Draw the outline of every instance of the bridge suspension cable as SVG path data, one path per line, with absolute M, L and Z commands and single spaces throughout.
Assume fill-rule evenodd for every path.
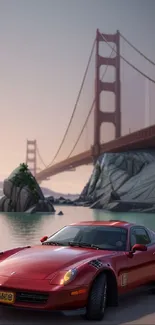
M 88 71 L 92 57 L 94 50 L 96 42 L 96 39 L 95 39 L 92 46 L 91 51 L 89 56 L 88 61 L 84 74 L 80 88 L 76 101 L 75 106 L 74 106 L 72 114 L 69 122 L 64 135 L 59 147 L 51 162 L 52 163 L 50 163 L 45 167 L 47 168 L 51 166 L 57 157 L 60 151 L 65 140 L 67 135 L 72 121 L 76 111 L 77 107 L 81 94 L 85 81 Z
M 42 157 L 39 150 L 38 146 L 37 145 L 36 149 L 38 156 L 41 162 L 44 166 L 46 169 L 47 167 L 47 166 L 42 158 Z
M 94 99 L 91 106 L 86 119 L 84 124 L 74 145 L 70 153 L 67 158 L 67 159 L 70 158 L 76 147 L 81 137 L 88 122 L 90 116 L 93 110 L 95 104 L 96 98 L 94 98 Z M 106 65 L 105 69 L 102 75 L 101 79 L 103 82 L 103 80 L 108 68 L 108 65 Z M 114 50 L 115 44 L 114 47 L 113 47 L 110 55 L 109 58 L 112 57 Z
M 120 33 L 119 33 L 122 39 L 138 53 L 149 62 L 153 65 L 155 66 L 155 62 L 153 61 L 145 55 L 137 48 L 123 35 Z
M 125 62 L 131 67 L 139 73 L 144 77 L 151 81 L 151 82 L 155 84 L 155 80 L 150 77 L 137 68 L 137 67 L 130 62 L 124 57 L 120 54 L 120 58 Z M 113 49 L 112 47 L 108 42 L 105 36 L 102 36 L 104 35 L 100 33 L 100 35 L 104 41 L 105 42 L 106 42 L 108 46 L 112 49 Z M 115 50 L 114 51 L 117 55 L 117 51 Z

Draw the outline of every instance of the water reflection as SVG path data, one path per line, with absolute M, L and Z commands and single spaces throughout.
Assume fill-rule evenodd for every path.
M 34 243 L 35 243 L 38 238 L 40 238 L 41 228 L 44 216 L 43 214 L 36 214 L 30 215 L 32 214 L 18 213 L 9 213 L 5 214 L 5 221 L 9 228 L 11 238 L 13 246 L 15 246 L 18 244 L 27 245 L 30 241 L 32 245 Z M 48 214 L 47 217 L 50 218 L 54 216 Z
M 0 214 L 0 250 L 8 249 L 12 247 L 27 245 L 32 245 L 40 243 L 40 238 L 45 235 L 50 235 L 55 232 L 60 228 L 68 224 L 73 223 L 78 221 L 99 220 L 105 220 L 116 219 L 125 220 L 129 222 L 133 222 L 138 224 L 142 224 L 150 228 L 155 230 L 155 214 L 131 213 L 118 213 L 106 212 L 102 210 L 94 210 L 86 208 L 80 207 L 73 207 L 61 206 L 64 215 L 60 216 L 56 214 L 43 214 L 39 213 L 35 214 L 17 213 L 4 213 Z
M 40 213 L 35 214 L 19 213 L 0 213 L 0 250 L 7 249 L 18 246 L 28 245 L 32 245 L 36 244 L 40 242 L 40 238 L 45 235 L 50 235 L 55 232 L 60 228 L 70 223 L 86 220 L 92 220 L 92 212 L 90 209 L 86 209 L 82 207 L 67 207 L 65 206 L 60 208 L 63 210 L 64 215 L 60 216 L 56 214 Z

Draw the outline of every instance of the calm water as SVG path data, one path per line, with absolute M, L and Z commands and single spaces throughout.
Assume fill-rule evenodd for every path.
M 59 207 L 55 207 L 58 213 L 61 209 L 65 215 L 62 216 L 46 214 L 38 214 L 32 215 L 17 213 L 4 213 L 0 214 L 0 250 L 8 249 L 12 247 L 35 244 L 40 243 L 40 238 L 45 235 L 50 235 L 59 229 L 67 224 L 79 221 L 97 220 L 101 220 L 118 219 L 130 221 L 140 224 L 142 224 L 155 230 L 155 214 L 149 214 L 127 213 L 107 213 L 100 210 L 92 210 L 87 208 L 79 207 L 70 207 L 63 206 Z

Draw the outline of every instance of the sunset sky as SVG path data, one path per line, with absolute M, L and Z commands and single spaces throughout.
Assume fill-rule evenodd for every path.
M 0 129 L 1 137 L 0 172 L 0 180 L 4 179 L 19 163 L 25 161 L 26 149 L 26 139 L 37 139 L 39 150 L 46 164 L 50 163 L 61 141 L 74 106 L 97 28 L 104 33 L 115 33 L 117 29 L 155 62 L 155 0 L 0 0 L 0 89 L 1 125 Z M 146 96 L 146 85 L 145 80 L 122 63 L 121 72 L 123 86 L 122 105 L 122 132 L 128 132 L 129 128 L 133 130 L 138 127 L 145 127 L 144 113 Z M 85 166 L 76 171 L 58 175 L 42 185 L 46 186 L 56 191 L 68 193 L 76 193 L 81 191 L 90 174 L 92 167 Z M 94 85 L 95 69 L 93 60 L 89 79 L 87 80 L 88 86 L 83 96 L 83 103 L 80 107 L 81 112 L 75 123 L 78 131 L 88 111 L 87 102 L 91 101 L 94 95 L 93 90 Z M 135 55 L 125 43 L 121 48 L 125 57 L 155 79 L 155 68 L 140 57 Z M 155 85 L 149 83 L 150 99 L 150 123 L 155 123 L 154 105 L 155 99 Z M 105 139 L 109 139 L 113 136 L 112 129 L 108 127 L 105 131 Z M 92 137 L 93 131 L 89 128 L 85 137 L 85 141 Z M 68 149 L 73 146 L 71 134 L 67 141 Z M 39 161 L 39 168 L 44 168 Z M 64 152 L 61 158 L 66 158 Z

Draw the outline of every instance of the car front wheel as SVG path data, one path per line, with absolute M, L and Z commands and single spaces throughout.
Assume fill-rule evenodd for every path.
M 104 273 L 102 273 L 95 279 L 91 289 L 86 308 L 86 312 L 85 317 L 87 320 L 94 320 L 99 321 L 103 319 L 105 311 L 107 298 L 107 281 L 106 274 Z

